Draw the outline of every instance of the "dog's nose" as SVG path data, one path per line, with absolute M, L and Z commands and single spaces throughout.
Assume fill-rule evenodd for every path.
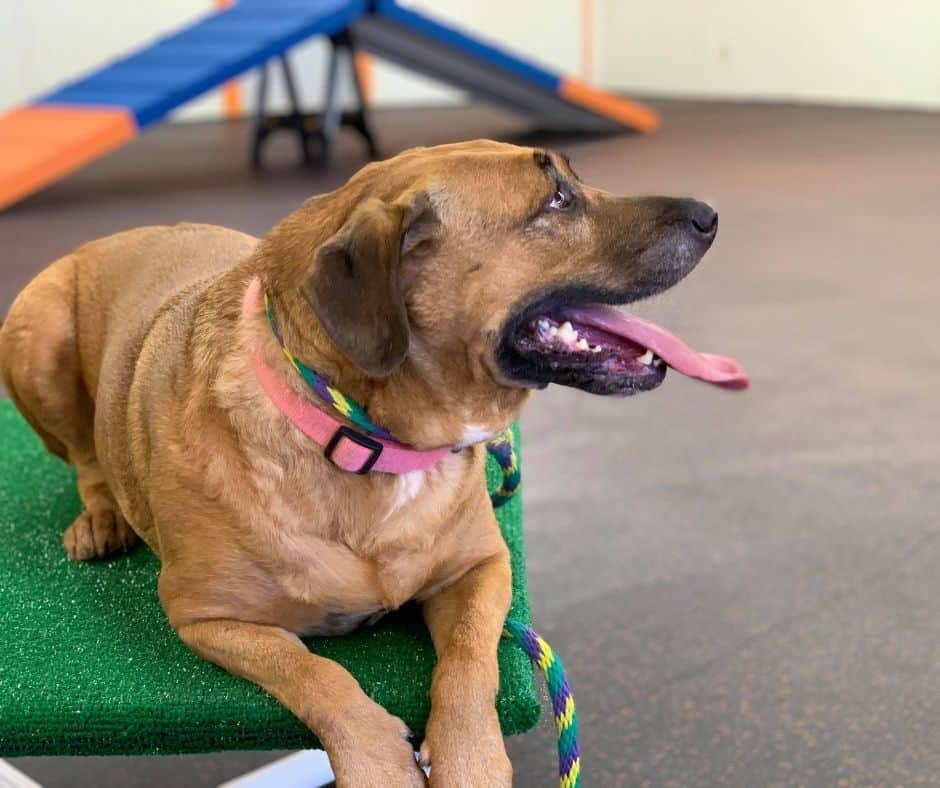
M 687 213 L 690 222 L 695 232 L 707 239 L 713 238 L 717 232 L 718 220 L 718 214 L 711 206 L 706 203 L 697 201 L 689 201 Z

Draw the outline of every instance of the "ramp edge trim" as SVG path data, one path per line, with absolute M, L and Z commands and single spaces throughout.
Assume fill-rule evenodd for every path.
M 661 116 L 653 109 L 636 101 L 601 90 L 575 78 L 562 77 L 559 89 L 559 95 L 568 101 L 644 133 L 651 133 L 657 130 L 661 123 Z

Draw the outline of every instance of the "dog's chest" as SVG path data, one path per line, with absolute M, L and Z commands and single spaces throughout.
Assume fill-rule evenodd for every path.
M 261 506 L 273 527 L 262 529 L 257 549 L 263 550 L 273 579 L 280 591 L 276 606 L 292 630 L 318 634 L 345 633 L 415 598 L 425 598 L 466 571 L 457 552 L 467 552 L 465 544 L 458 548 L 454 534 L 459 525 L 451 514 L 467 467 L 449 467 L 400 474 L 368 485 L 355 485 L 356 479 L 344 479 L 337 485 L 311 483 L 303 487 L 295 480 L 282 479 L 280 484 L 263 485 L 269 490 Z

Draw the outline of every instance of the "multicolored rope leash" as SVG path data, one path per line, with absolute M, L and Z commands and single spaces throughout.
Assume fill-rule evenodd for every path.
M 510 637 L 523 649 L 542 672 L 550 695 L 557 734 L 557 744 L 560 788 L 581 788 L 581 768 L 578 735 L 579 725 L 574 701 L 563 665 L 548 643 L 529 627 L 510 617 L 504 624 L 504 636 Z
M 489 453 L 495 460 L 501 469 L 503 476 L 500 487 L 490 495 L 493 508 L 499 508 L 510 500 L 516 492 L 521 480 L 521 472 L 519 467 L 517 454 L 514 446 L 512 429 L 509 428 L 495 438 L 487 442 L 486 446 Z
M 557 736 L 560 788 L 581 788 L 581 773 L 577 715 L 574 700 L 562 663 L 546 641 L 533 630 L 518 620 L 507 618 L 502 636 L 512 639 L 524 651 L 543 674 L 551 700 Z M 389 431 L 373 423 L 360 405 L 332 386 L 326 378 L 305 365 L 294 356 L 285 345 L 266 293 L 264 299 L 267 319 L 286 359 L 316 394 L 344 416 L 365 431 L 386 439 L 395 440 Z M 490 496 L 494 508 L 499 508 L 510 500 L 517 490 L 521 480 L 521 475 L 511 427 L 487 443 L 487 450 L 500 467 L 503 475 L 500 487 Z

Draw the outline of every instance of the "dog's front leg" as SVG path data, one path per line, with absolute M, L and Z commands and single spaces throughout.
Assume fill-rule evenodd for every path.
M 504 545 L 502 551 L 465 574 L 461 579 L 424 603 L 424 614 L 439 658 L 431 686 L 432 708 L 421 753 L 421 764 L 431 766 L 430 785 L 444 788 L 475 788 L 512 786 L 512 768 L 506 753 L 495 706 L 499 683 L 497 648 L 511 599 L 511 571 Z
M 367 697 L 351 674 L 335 662 L 312 654 L 295 635 L 283 629 L 233 620 L 213 620 L 186 624 L 176 630 L 184 642 L 198 654 L 235 674 L 262 686 L 312 729 L 327 750 L 338 786 L 356 788 L 416 788 L 427 785 L 424 776 L 416 764 L 405 724 Z

